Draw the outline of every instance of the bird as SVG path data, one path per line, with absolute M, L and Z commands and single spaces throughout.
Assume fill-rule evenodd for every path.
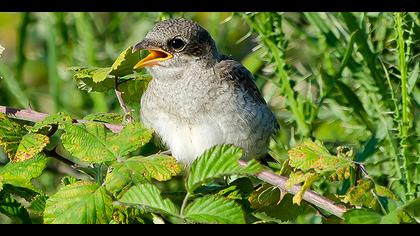
M 133 45 L 133 52 L 146 50 L 150 53 L 138 62 L 132 69 L 138 70 L 144 68 L 148 71 L 152 78 L 141 98 L 140 105 L 140 118 L 145 126 L 154 130 L 178 162 L 188 166 L 205 151 L 218 144 L 231 144 L 242 148 L 243 152 L 242 160 L 259 159 L 267 154 L 270 138 L 279 128 L 278 122 L 255 84 L 253 75 L 242 64 L 230 57 L 219 52 L 213 39 L 207 30 L 192 20 L 183 18 L 173 18 L 158 22 L 151 28 L 141 42 Z

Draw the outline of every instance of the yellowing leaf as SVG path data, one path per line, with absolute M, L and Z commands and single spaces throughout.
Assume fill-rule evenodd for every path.
M 133 53 L 132 49 L 133 49 L 131 45 L 130 47 L 123 51 L 114 62 L 111 68 L 111 70 L 110 74 L 120 77 L 133 73 L 133 68 L 136 63 L 140 61 L 141 58 L 140 51 L 136 51 Z
M 0 147 L 3 147 L 4 151 L 9 157 L 13 157 L 14 156 L 16 152 L 20 142 L 23 136 L 29 132 L 21 125 L 17 122 L 9 118 L 5 115 L 1 113 L 0 114 Z
M 326 172 L 334 172 L 338 169 L 347 168 L 353 165 L 352 160 L 343 156 L 337 156 L 331 155 L 327 149 L 319 142 L 314 142 L 309 140 L 288 151 L 289 157 L 289 163 L 292 167 L 296 168 L 305 172 L 312 170 L 318 173 L 322 174 Z
M 344 197 L 343 202 L 346 203 L 350 203 L 351 205 L 358 206 L 363 206 L 371 208 L 375 207 L 377 203 L 377 201 L 375 197 L 371 191 L 374 187 L 374 183 L 371 180 L 367 179 L 360 179 L 362 180 L 358 180 L 357 185 L 350 188 Z
M 59 112 L 59 113 L 48 116 L 41 121 L 35 123 L 31 130 L 31 132 L 37 132 L 42 129 L 46 127 L 52 128 L 51 127 L 51 125 L 62 125 L 66 123 L 72 123 L 73 119 L 67 114 L 62 112 Z
M 49 143 L 49 137 L 41 134 L 33 133 L 29 133 L 24 136 L 23 137 L 18 147 L 17 151 L 15 155 L 12 159 L 13 162 L 18 162 L 27 160 L 33 157 L 37 154 L 41 152 L 45 146 Z

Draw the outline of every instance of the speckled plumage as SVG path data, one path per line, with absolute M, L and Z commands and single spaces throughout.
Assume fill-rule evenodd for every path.
M 182 163 L 189 164 L 205 150 L 217 144 L 227 143 L 234 144 L 243 148 L 245 152 L 244 159 L 257 158 L 266 154 L 269 139 L 278 126 L 275 117 L 268 107 L 254 83 L 250 72 L 239 63 L 223 55 L 219 54 L 213 40 L 206 30 L 192 21 L 184 19 L 171 19 L 156 24 L 143 41 L 160 48 L 173 54 L 173 58 L 147 68 L 153 78 L 141 100 L 141 118 L 145 125 L 153 128 L 156 132 L 168 146 L 175 158 Z M 167 46 L 167 42 L 176 36 L 182 37 L 187 43 L 183 51 L 177 52 Z

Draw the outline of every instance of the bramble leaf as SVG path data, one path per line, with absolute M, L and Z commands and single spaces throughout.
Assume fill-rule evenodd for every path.
M 133 52 L 132 50 L 132 46 L 130 46 L 130 47 L 123 51 L 114 62 L 112 66 L 111 65 L 111 70 L 110 74 L 120 77 L 133 73 L 133 68 L 136 63 L 140 61 L 141 57 L 140 51 L 137 51 Z
M 241 167 L 238 162 L 241 157 L 243 152 L 241 148 L 230 145 L 222 144 L 224 145 L 217 145 L 207 150 L 193 162 L 190 173 L 187 180 L 186 185 L 188 192 L 192 193 L 197 188 L 213 179 L 235 174 L 244 175 L 250 175 L 258 172 L 262 170 L 262 167 L 254 160 L 250 161 L 246 167 Z
M 9 118 L 5 115 L 1 113 L 0 114 L 0 147 L 3 147 L 5 153 L 10 157 L 14 157 L 15 154 L 18 148 L 20 142 L 23 136 L 29 132 L 21 125 L 17 122 Z
M 48 159 L 44 154 L 41 153 L 28 160 L 20 162 L 14 163 L 10 162 L 4 166 L 0 168 L 0 192 L 3 188 L 3 184 L 9 184 L 18 187 L 27 188 L 36 191 L 38 191 L 31 182 L 32 179 L 40 176 L 47 165 Z
M 122 123 L 123 119 L 123 116 L 119 114 L 115 113 L 111 113 L 100 112 L 96 113 L 92 113 L 82 118 L 83 120 L 96 121 L 104 122 L 114 124 L 118 124 Z
M 161 195 L 160 191 L 157 187 L 153 185 L 148 183 L 143 183 L 145 184 L 136 185 L 132 187 L 126 192 L 124 194 L 119 201 L 124 204 L 132 205 L 140 207 L 152 212 L 170 214 L 168 215 L 178 216 L 179 210 L 177 206 L 173 202 L 168 199 L 164 199 Z
M 81 181 L 63 187 L 56 193 L 49 198 L 46 202 L 44 214 L 44 223 L 51 224 L 66 224 L 70 223 L 77 224 L 91 224 L 98 223 L 102 224 L 107 223 L 111 220 L 112 214 L 112 199 L 106 192 L 105 187 L 97 185 L 97 183 Z
M 195 199 L 193 202 L 189 203 L 185 209 L 184 216 L 188 221 L 203 223 L 208 223 L 215 224 L 213 223 L 226 224 L 245 224 L 245 219 L 244 214 L 241 208 L 235 201 L 226 199 L 222 197 L 213 196 L 209 195 L 211 196 L 207 196 Z
M 109 192 L 116 193 L 131 184 L 137 184 L 153 178 L 159 181 L 164 181 L 168 180 L 181 172 L 181 166 L 177 163 L 175 158 L 165 155 L 157 154 L 145 157 L 138 156 L 116 162 L 111 165 L 111 172 L 108 173 L 105 180 L 105 186 Z
M 25 135 L 24 135 L 19 145 L 15 155 L 11 160 L 11 161 L 15 162 L 19 162 L 27 160 L 33 157 L 42 151 L 44 147 L 48 145 L 50 140 L 49 141 L 49 137 L 41 134 L 33 133 L 29 133 Z
M 378 204 L 376 199 L 372 192 L 373 187 L 374 189 L 374 184 L 371 180 L 367 179 L 360 179 L 362 180 L 358 180 L 357 185 L 352 187 L 349 189 L 344 197 L 343 202 L 346 203 L 350 203 L 351 205 L 358 206 L 363 206 L 371 208 L 376 208 L 374 207 Z
M 62 125 L 68 123 L 68 124 L 72 123 L 73 119 L 68 114 L 61 112 L 48 116 L 41 121 L 35 123 L 33 127 L 31 128 L 31 132 L 37 132 L 46 127 L 51 128 L 52 125 Z
M 0 213 L 1 213 L 15 220 L 18 219 L 24 224 L 30 224 L 31 220 L 27 211 L 24 206 L 13 198 L 11 195 L 7 194 L 0 194 Z
M 344 215 L 344 222 L 348 224 L 377 224 L 381 222 L 382 216 L 379 214 L 366 209 L 354 209 L 347 211 Z
M 65 124 L 64 127 L 65 132 L 62 136 L 61 139 L 65 148 L 74 156 L 85 162 L 94 163 L 104 163 L 104 162 L 116 160 L 125 156 L 143 146 L 152 138 L 152 131 L 145 128 L 139 123 L 131 123 L 124 127 L 119 134 L 115 134 L 106 129 L 104 125 L 93 122 L 87 122 L 82 124 Z

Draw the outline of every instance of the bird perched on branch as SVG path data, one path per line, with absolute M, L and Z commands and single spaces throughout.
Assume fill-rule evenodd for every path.
M 141 99 L 141 118 L 145 125 L 155 130 L 156 132 L 168 146 L 174 157 L 180 162 L 188 165 L 207 149 L 217 144 L 233 144 L 243 148 L 245 160 L 266 155 L 270 137 L 278 128 L 278 123 L 253 81 L 253 76 L 242 64 L 226 56 L 219 53 L 213 39 L 205 29 L 193 21 L 181 18 L 159 22 L 151 29 L 142 41 L 134 46 L 133 51 L 142 50 L 147 50 L 151 53 L 135 65 L 133 69 L 146 68 L 153 78 Z

